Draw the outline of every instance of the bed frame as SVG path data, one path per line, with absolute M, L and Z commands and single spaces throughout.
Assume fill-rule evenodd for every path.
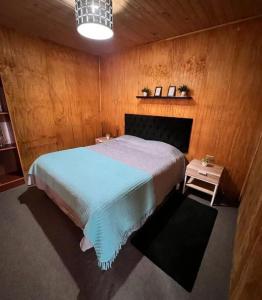
M 125 134 L 135 136 L 149 140 L 154 140 L 164 142 L 174 146 L 184 153 L 188 152 L 193 121 L 193 119 L 185 118 L 166 117 L 158 116 L 139 115 L 131 114 L 125 114 Z

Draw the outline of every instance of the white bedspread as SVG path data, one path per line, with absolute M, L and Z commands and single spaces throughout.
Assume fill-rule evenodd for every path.
M 100 144 L 89 146 L 88 149 L 102 153 L 112 158 L 123 162 L 131 166 L 144 170 L 152 175 L 154 179 L 154 187 L 157 203 L 158 205 L 172 189 L 177 184 L 183 180 L 185 171 L 185 162 L 183 153 L 176 148 L 168 144 L 162 142 L 145 140 L 134 136 L 124 135 Z

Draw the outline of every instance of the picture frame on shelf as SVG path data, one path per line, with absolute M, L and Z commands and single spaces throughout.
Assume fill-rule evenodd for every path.
M 170 85 L 168 89 L 168 91 L 167 96 L 170 97 L 174 97 L 176 94 L 176 86 Z
M 162 86 L 157 86 L 155 89 L 155 91 L 154 96 L 157 97 L 161 97 L 162 93 Z

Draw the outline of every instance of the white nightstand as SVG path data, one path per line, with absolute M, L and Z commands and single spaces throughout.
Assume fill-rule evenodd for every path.
M 201 161 L 194 159 L 187 165 L 183 189 L 183 193 L 185 192 L 185 188 L 188 187 L 195 189 L 208 194 L 212 196 L 210 205 L 212 206 L 216 195 L 220 180 L 224 167 L 209 163 L 207 167 L 202 166 Z
M 105 137 L 99 137 L 95 139 L 95 143 L 97 144 L 107 142 L 115 138 L 111 137 L 109 138 Z

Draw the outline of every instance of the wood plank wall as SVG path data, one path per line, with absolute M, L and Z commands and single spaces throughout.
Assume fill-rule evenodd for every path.
M 193 118 L 194 122 L 188 159 L 201 158 L 206 154 L 214 155 L 217 163 L 224 165 L 226 169 L 223 185 L 224 192 L 233 199 L 238 197 L 259 137 L 259 128 L 261 124 L 262 103 L 261 94 L 262 62 L 262 38 L 261 34 L 262 18 L 240 23 L 167 41 L 158 42 L 113 55 L 105 56 L 101 59 L 102 107 L 101 119 L 103 123 L 103 130 L 114 134 L 119 126 L 120 133 L 124 132 L 124 113 L 172 116 Z M 192 89 L 193 101 L 176 101 L 137 100 L 136 96 L 144 86 L 149 86 L 152 90 L 157 85 L 163 86 L 163 92 L 166 96 L 169 84 L 179 85 L 185 83 Z
M 231 275 L 230 298 L 232 300 L 252 300 L 261 299 L 262 293 L 262 285 L 261 281 L 262 275 L 262 189 L 261 185 L 262 179 L 262 143 L 261 141 L 253 164 L 251 170 L 244 193 L 242 198 L 238 216 L 238 223 L 234 246 L 234 251 L 233 266 Z
M 99 114 L 98 63 L 98 57 L 88 55 L 78 51 L 35 38 L 31 38 L 0 27 L 0 72 L 4 85 L 8 103 L 22 160 L 23 171 L 27 171 L 33 160 L 41 154 L 52 151 L 91 144 L 100 132 Z

